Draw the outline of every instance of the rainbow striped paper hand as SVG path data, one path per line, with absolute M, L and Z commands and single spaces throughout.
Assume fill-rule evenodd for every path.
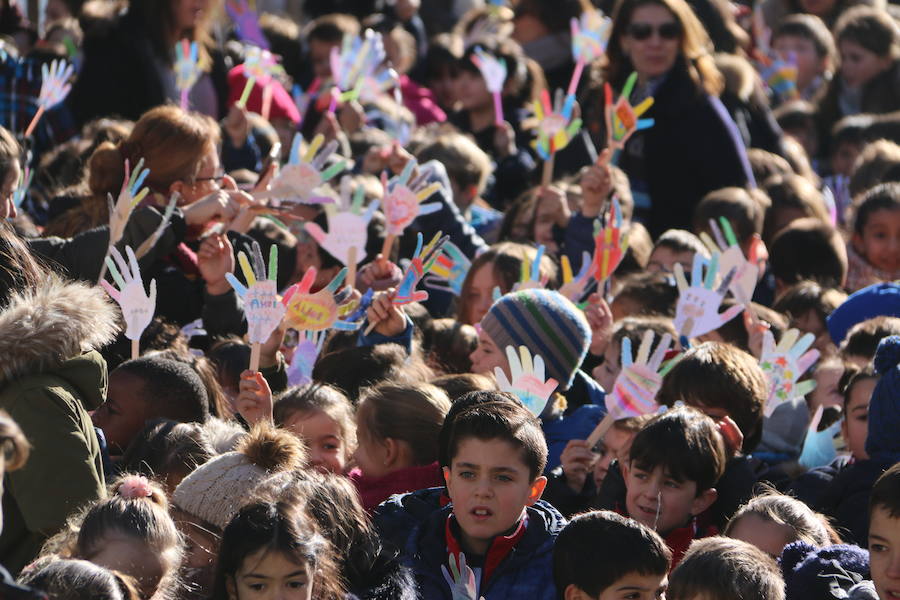
M 651 356 L 651 350 L 654 338 L 654 331 L 646 330 L 642 338 L 637 357 L 633 357 L 631 340 L 626 336 L 621 341 L 621 370 L 605 400 L 607 411 L 614 419 L 639 416 L 657 412 L 660 407 L 654 400 L 661 386 L 663 378 L 681 358 L 684 354 L 680 354 L 664 363 L 665 354 L 669 351 L 672 338 L 670 334 L 664 334 Z
M 605 98 L 605 115 L 607 131 L 607 145 L 613 152 L 612 164 L 616 164 L 618 155 L 624 148 L 626 141 L 636 132 L 650 127 L 655 123 L 652 118 L 643 119 L 639 118 L 652 106 L 654 101 L 652 97 L 647 97 L 636 106 L 632 106 L 629 99 L 637 80 L 637 73 L 635 72 L 628 77 L 618 100 L 614 104 L 612 88 L 608 83 L 604 84 Z
M 744 255 L 729 221 L 726 217 L 722 216 L 719 219 L 720 227 L 713 218 L 709 222 L 715 241 L 705 232 L 700 233 L 700 237 L 712 254 L 720 253 L 719 262 L 720 272 L 727 273 L 733 270 L 735 274 L 731 282 L 729 289 L 738 301 L 746 305 L 750 303 L 758 280 L 759 267 L 748 260 Z
M 545 364 L 543 358 L 539 355 L 532 356 L 527 346 L 520 346 L 518 354 L 513 346 L 506 346 L 506 353 L 509 365 L 510 379 L 501 367 L 495 367 L 494 372 L 499 390 L 510 393 L 518 397 L 527 408 L 536 416 L 540 416 L 558 386 L 558 382 L 552 378 L 545 380 Z
M 599 221 L 595 225 L 595 250 L 593 260 L 593 277 L 600 283 L 605 282 L 614 272 L 623 259 L 628 247 L 628 234 L 621 231 L 623 220 L 621 207 L 617 197 L 613 197 L 610 213 L 607 218 L 605 227 L 600 228 Z
M 417 165 L 416 159 L 411 159 L 406 165 L 400 175 L 388 181 L 386 173 L 382 172 L 382 184 L 384 191 L 382 206 L 386 219 L 386 228 L 388 235 L 399 236 L 418 216 L 432 213 L 441 210 L 441 204 L 437 202 L 425 204 L 420 203 L 425 200 L 442 188 L 439 182 L 427 183 L 428 175 L 424 170 L 417 177 L 413 178 L 412 174 Z
M 271 183 L 270 190 L 253 194 L 256 199 L 279 198 L 285 201 L 306 204 L 329 204 L 335 202 L 331 197 L 315 193 L 320 187 L 346 168 L 346 160 L 341 159 L 324 169 L 329 158 L 337 149 L 339 144 L 336 140 L 332 140 L 322 148 L 325 136 L 321 133 L 315 136 L 305 152 L 301 155 L 302 135 L 298 132 L 294 137 L 288 161 Z
M 551 105 L 549 93 L 545 88 L 541 94 L 541 99 L 533 103 L 533 112 L 538 122 L 537 137 L 532 143 L 539 156 L 546 162 L 557 151 L 565 148 L 582 127 L 582 119 L 573 117 L 574 101 L 574 95 L 563 96 L 562 90 L 556 90 L 555 104 Z

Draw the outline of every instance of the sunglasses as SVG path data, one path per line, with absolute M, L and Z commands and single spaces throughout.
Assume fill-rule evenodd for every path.
M 673 40 L 677 38 L 681 35 L 681 28 L 679 24 L 675 22 L 668 22 L 655 27 L 651 24 L 643 23 L 633 23 L 628 26 L 627 30 L 627 34 L 635 40 L 642 41 L 649 39 L 653 34 L 655 30 L 661 38 L 667 40 Z

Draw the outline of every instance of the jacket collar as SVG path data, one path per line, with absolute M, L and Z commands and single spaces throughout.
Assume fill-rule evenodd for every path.
M 482 562 L 482 568 L 481 585 L 485 585 L 501 563 L 512 551 L 515 546 L 521 541 L 526 532 L 528 524 L 527 512 L 512 529 L 510 534 L 497 536 L 493 539 Z M 459 564 L 459 555 L 465 553 L 457 537 L 460 528 L 452 512 L 447 517 L 445 524 L 445 536 L 448 552 Z

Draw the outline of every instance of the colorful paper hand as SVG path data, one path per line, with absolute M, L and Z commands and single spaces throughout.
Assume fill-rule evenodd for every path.
M 388 181 L 386 173 L 382 172 L 382 184 L 384 191 L 382 202 L 382 206 L 386 219 L 386 230 L 388 235 L 399 236 L 418 216 L 432 213 L 441 210 L 441 204 L 437 202 L 425 204 L 419 204 L 441 189 L 440 183 L 435 182 L 427 184 L 427 174 L 423 172 L 410 182 L 411 176 L 418 163 L 414 159 L 410 159 L 399 176 Z
M 572 52 L 576 65 L 567 91 L 568 95 L 574 95 L 585 65 L 591 63 L 602 56 L 605 52 L 612 26 L 612 20 L 606 17 L 598 10 L 589 10 L 582 13 L 580 18 L 572 18 L 570 22 L 571 26 Z
M 431 289 L 447 291 L 457 296 L 461 295 L 464 281 L 471 266 L 471 262 L 453 242 L 447 241 L 444 245 L 442 254 L 435 261 L 429 274 L 424 278 L 425 286 Z
M 294 350 L 293 358 L 287 370 L 288 383 L 289 387 L 304 385 L 312 381 L 312 374 L 315 363 L 324 343 L 326 336 L 323 332 L 304 331 L 299 333 L 300 338 L 298 344 Z
M 259 244 L 254 241 L 252 247 L 252 266 L 245 252 L 239 252 L 238 258 L 246 283 L 246 287 L 231 273 L 226 273 L 226 279 L 243 302 L 248 325 L 248 338 L 251 344 L 265 343 L 280 324 L 285 314 L 285 307 L 279 300 L 277 292 L 277 245 L 273 244 L 270 248 L 268 271 L 268 275 Z
M 359 186 L 355 189 L 352 202 L 347 197 L 349 178 L 342 180 L 342 197 L 339 211 L 332 205 L 326 205 L 326 215 L 328 222 L 328 232 L 323 231 L 318 224 L 310 221 L 306 222 L 304 228 L 322 248 L 346 265 L 355 264 L 364 261 L 366 254 L 365 249 L 368 236 L 367 226 L 380 203 L 377 199 L 371 202 L 363 212 L 363 203 L 365 199 L 364 187 Z
M 235 25 L 237 37 L 241 40 L 245 42 L 266 50 L 270 48 L 268 41 L 260 27 L 257 13 L 249 7 L 246 0 L 226 0 L 225 5 L 226 10 Z
M 595 222 L 595 250 L 593 260 L 593 277 L 600 283 L 605 282 L 614 272 L 623 259 L 628 247 L 628 234 L 621 231 L 623 220 L 621 207 L 618 198 L 614 196 L 612 200 L 611 210 L 606 219 L 606 226 L 601 228 L 599 222 Z
M 288 162 L 273 180 L 268 191 L 254 193 L 255 199 L 279 198 L 286 201 L 308 204 L 325 204 L 335 202 L 331 197 L 315 194 L 316 190 L 323 184 L 329 181 L 346 167 L 346 161 L 342 159 L 323 170 L 327 161 L 339 146 L 336 140 L 331 141 L 322 148 L 325 136 L 321 133 L 315 136 L 309 145 L 305 154 L 301 155 L 302 134 L 297 133 L 294 137 Z
M 567 255 L 563 254 L 560 259 L 561 265 L 563 285 L 560 287 L 559 292 L 576 304 L 580 302 L 586 290 L 594 281 L 592 273 L 592 259 L 590 253 L 584 252 L 582 258 L 581 268 L 577 276 L 573 276 L 571 264 Z
M 796 62 L 796 56 L 792 54 L 785 59 L 776 54 L 773 58 L 764 61 L 764 67 L 759 75 L 770 90 L 780 98 L 786 100 L 799 98 L 800 94 L 797 83 L 798 69 Z
M 315 281 L 317 272 L 314 267 L 310 267 L 304 275 L 300 282 L 293 285 L 286 291 L 282 300 L 287 308 L 286 319 L 288 325 L 298 331 L 322 331 L 332 328 L 349 331 L 359 329 L 360 323 L 353 323 L 339 320 L 339 305 L 345 302 L 347 296 L 338 291 L 347 274 L 347 267 L 343 268 L 333 280 L 323 289 L 314 293 L 310 293 L 310 289 Z
M 452 600 L 478 600 L 476 579 L 473 570 L 466 565 L 465 555 L 461 552 L 458 555 L 458 565 L 456 560 L 452 554 L 448 556 L 449 572 L 447 566 L 441 565 L 441 569 L 445 580 L 450 587 Z
M 557 151 L 566 147 L 570 141 L 580 130 L 583 121 L 579 118 L 572 119 L 574 104 L 574 94 L 563 97 L 562 90 L 557 90 L 555 101 L 555 105 L 551 105 L 548 91 L 544 89 L 541 94 L 541 99 L 533 103 L 533 112 L 539 123 L 537 138 L 531 143 L 541 158 L 546 161 Z
M 41 68 L 42 78 L 41 88 L 39 93 L 37 110 L 25 132 L 25 137 L 30 137 L 42 114 L 62 102 L 71 90 L 70 80 L 74 72 L 74 66 L 63 60 L 53 60 L 50 64 L 44 63 Z
M 120 305 L 126 326 L 125 336 L 132 340 L 139 340 L 143 331 L 149 324 L 153 318 L 156 305 L 156 281 L 151 279 L 149 297 L 145 291 L 138 263 L 133 251 L 130 247 L 126 246 L 127 264 L 117 249 L 113 247 L 111 252 L 112 258 L 106 256 L 106 262 L 110 272 L 118 287 L 118 290 L 105 279 L 100 282 L 108 294 Z
M 638 118 L 651 107 L 654 101 L 652 97 L 646 98 L 635 107 L 630 104 L 630 97 L 637 79 L 636 71 L 628 77 L 618 100 L 613 104 L 613 91 L 608 83 L 604 84 L 605 94 L 605 115 L 607 131 L 607 146 L 614 151 L 612 164 L 616 163 L 618 154 L 624 147 L 626 142 L 634 132 L 651 127 L 655 121 L 651 118 L 645 119 Z
M 495 112 L 495 123 L 499 123 L 503 122 L 502 92 L 507 75 L 507 67 L 506 62 L 503 58 L 498 58 L 486 52 L 480 47 L 476 47 L 471 57 L 472 62 L 479 70 L 486 83 L 486 87 L 493 97 Z
M 13 191 L 13 204 L 17 209 L 21 206 L 30 188 L 34 173 L 27 164 L 20 172 L 16 187 Z
M 518 397 L 522 402 L 535 416 L 539 416 L 544 410 L 549 400 L 558 386 L 558 381 L 552 378 L 545 380 L 545 366 L 543 358 L 539 355 L 532 356 L 528 348 L 520 345 L 518 355 L 514 346 L 506 346 L 506 352 L 511 377 L 507 378 L 506 374 L 501 367 L 494 367 L 494 373 L 500 391 L 508 392 Z
M 837 456 L 834 439 L 841 429 L 841 420 L 837 421 L 822 431 L 817 431 L 825 408 L 820 404 L 810 422 L 806 436 L 803 443 L 801 454 L 798 461 L 802 466 L 808 469 L 829 465 Z
M 332 78 L 338 90 L 343 93 L 340 98 L 345 101 L 358 98 L 367 79 L 371 80 L 379 78 L 379 72 L 386 58 L 382 35 L 368 28 L 361 36 L 345 35 L 340 49 L 336 46 L 332 48 L 330 56 L 330 63 Z
M 131 171 L 129 161 L 125 159 L 125 175 L 120 192 L 115 202 L 113 202 L 112 194 L 108 194 L 110 220 L 109 231 L 109 246 L 115 245 L 122 237 L 128 220 L 134 208 L 150 193 L 148 188 L 140 189 L 149 174 L 149 169 L 143 168 L 144 160 L 140 160 L 133 171 Z
M 684 354 L 680 354 L 663 364 L 663 361 L 672 341 L 670 334 L 664 334 L 652 355 L 650 353 L 654 338 L 654 331 L 646 330 L 643 336 L 636 357 L 632 357 L 632 344 L 630 338 L 624 337 L 621 343 L 621 370 L 615 381 L 612 391 L 607 394 L 605 401 L 608 413 L 615 419 L 638 416 L 657 412 L 660 408 L 654 399 L 662 384 L 662 379 Z
M 818 360 L 820 353 L 817 349 L 808 350 L 815 340 L 815 336 L 809 333 L 801 337 L 797 329 L 789 329 L 776 346 L 773 334 L 768 330 L 764 333 L 762 353 L 759 364 L 768 378 L 769 394 L 764 410 L 764 416 L 770 416 L 777 406 L 794 398 L 804 396 L 815 388 L 815 380 L 811 379 L 798 383 L 798 379 Z
M 449 236 L 440 237 L 442 232 L 438 232 L 427 246 L 423 247 L 423 237 L 421 233 L 417 233 L 417 245 L 415 253 L 409 265 L 404 273 L 393 300 L 393 304 L 400 305 L 427 300 L 429 296 L 428 292 L 415 290 L 418 284 L 425 274 L 430 271 L 438 258 L 443 247 L 449 239 Z
M 251 46 L 246 53 L 244 63 L 244 72 L 245 76 L 257 82 L 261 85 L 265 85 L 269 83 L 273 77 L 284 72 L 283 68 L 278 62 L 278 58 L 268 50 L 257 46 Z
M 688 337 L 697 337 L 718 328 L 744 310 L 744 305 L 736 305 L 719 314 L 718 310 L 734 276 L 734 270 L 727 273 L 717 289 L 713 289 L 719 269 L 719 255 L 715 253 L 709 263 L 705 278 L 703 274 L 704 258 L 695 253 L 690 287 L 685 278 L 683 267 L 678 262 L 673 267 L 679 293 L 674 324 L 680 335 Z
M 545 252 L 545 246 L 541 244 L 537 246 L 535 258 L 533 261 L 526 258 L 521 262 L 521 269 L 520 280 L 513 285 L 512 291 L 517 291 L 529 289 L 541 289 L 545 288 L 548 281 L 546 277 L 541 278 L 540 268 L 543 256 Z
M 735 274 L 733 278 L 729 289 L 738 301 L 746 305 L 750 303 L 758 280 L 759 267 L 748 260 L 744 255 L 728 219 L 720 216 L 721 229 L 714 219 L 710 219 L 709 223 L 715 238 L 715 242 L 705 231 L 699 235 L 711 253 L 720 253 L 719 262 L 720 272 L 727 273 L 734 270 Z
M 198 46 L 196 42 L 190 42 L 186 39 L 182 39 L 180 42 L 176 43 L 175 50 L 176 59 L 174 67 L 176 82 L 176 87 L 180 92 L 180 103 L 182 110 L 188 110 L 188 94 L 199 78 L 202 73 L 198 63 Z

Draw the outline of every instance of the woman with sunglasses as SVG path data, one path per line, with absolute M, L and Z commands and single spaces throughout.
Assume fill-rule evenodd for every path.
M 585 122 L 598 147 L 607 146 L 603 84 L 609 81 L 616 101 L 632 71 L 637 73 L 637 81 L 629 100 L 635 106 L 650 95 L 654 98 L 653 106 L 641 117 L 654 119 L 654 125 L 630 136 L 618 158 L 618 164 L 628 175 L 633 192 L 636 220 L 643 221 L 654 238 L 669 228 L 690 229 L 693 209 L 706 193 L 723 187 L 747 185 L 752 180 L 745 148 L 736 127 L 718 97 L 723 87 L 722 77 L 712 61 L 710 38 L 685 0 L 620 0 L 614 13 L 613 27 L 605 56 L 595 73 L 589 99 L 582 103 L 585 108 Z

